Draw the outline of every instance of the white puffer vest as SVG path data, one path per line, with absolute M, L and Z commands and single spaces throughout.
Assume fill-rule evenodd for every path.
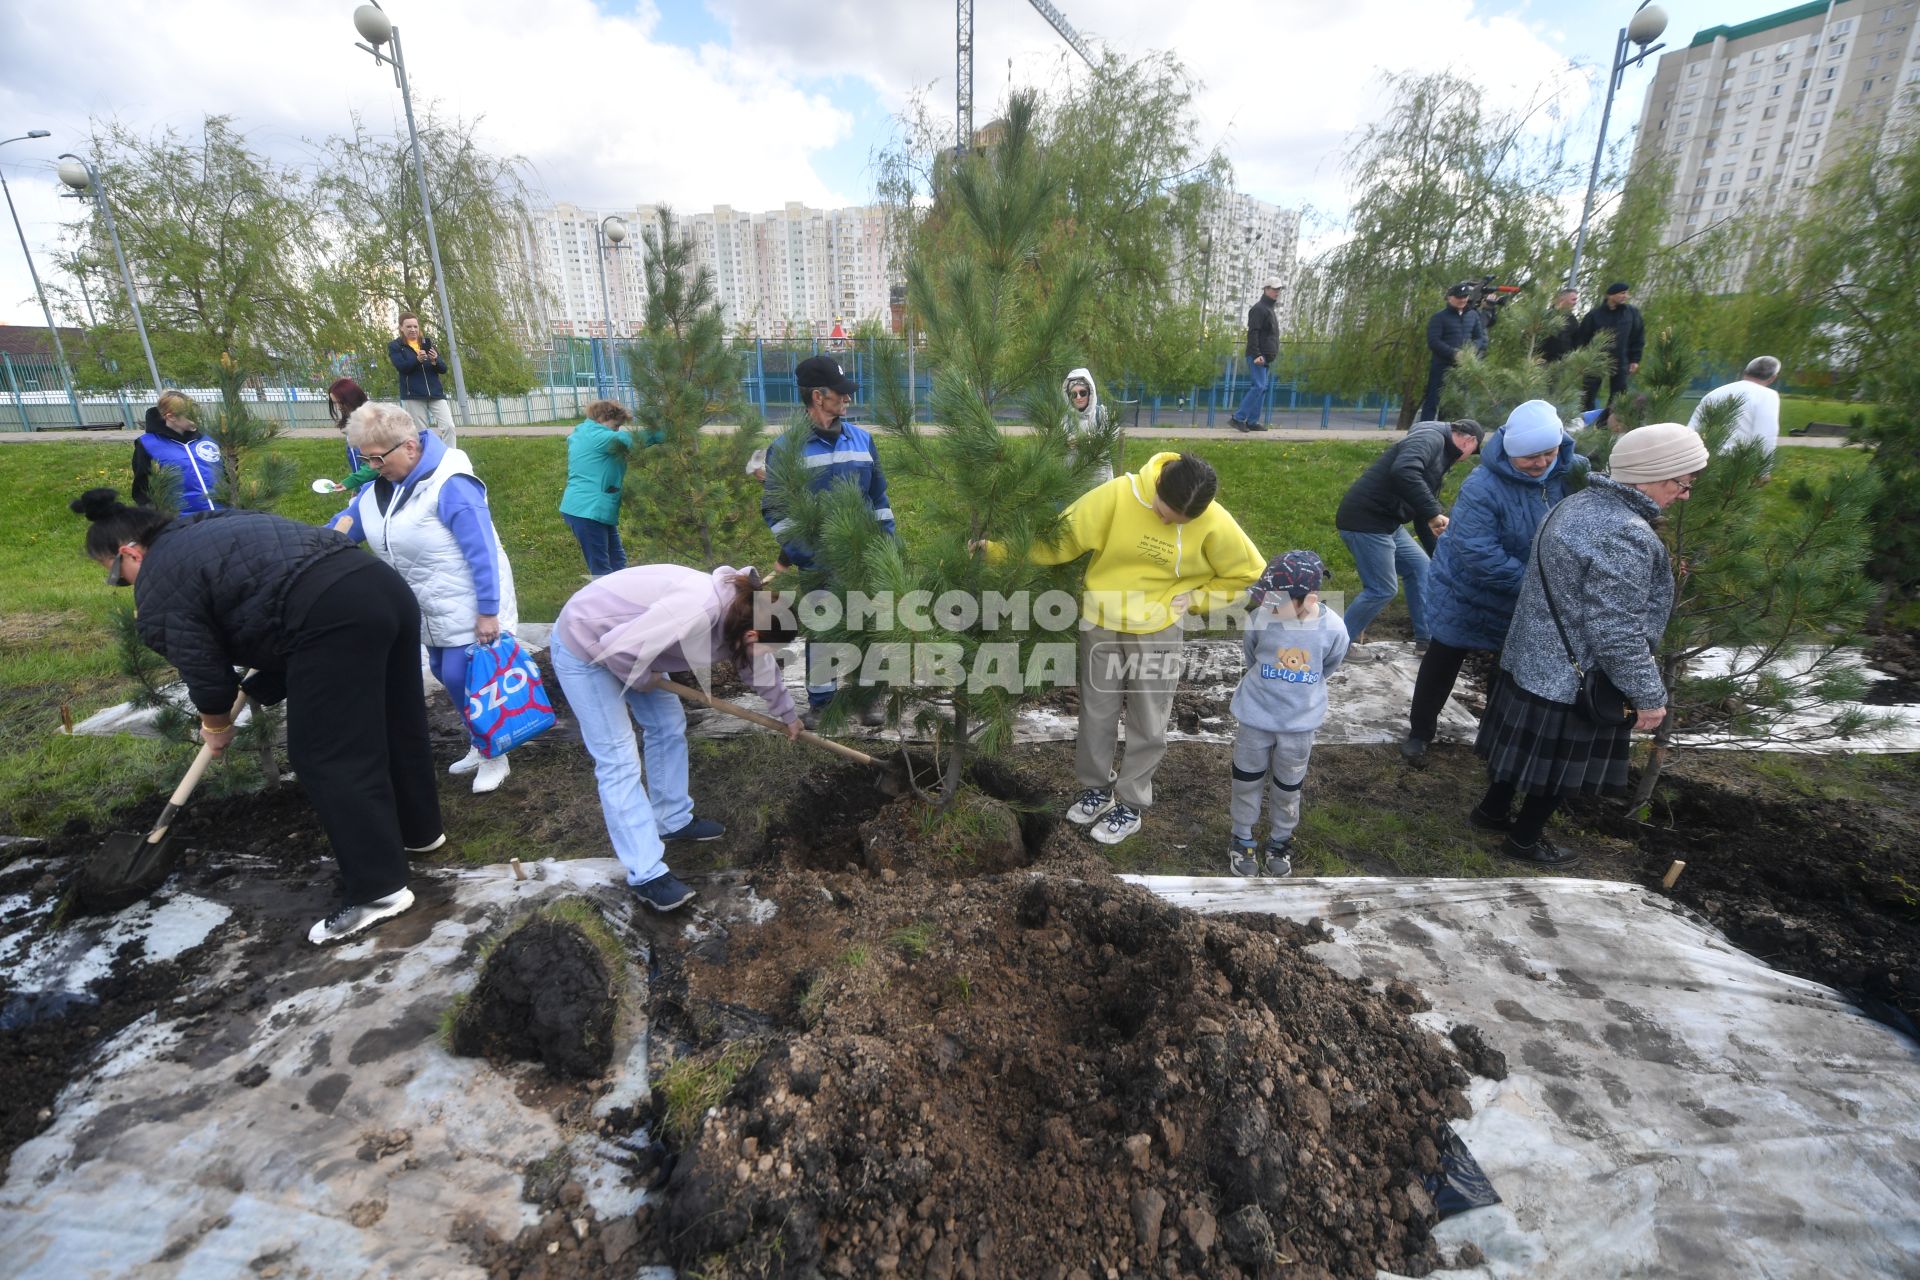
M 474 475 L 468 455 L 460 449 L 448 449 L 436 469 L 407 488 L 394 488 L 386 508 L 382 510 L 375 487 L 369 485 L 360 504 L 360 516 L 367 545 L 404 577 L 421 605 L 423 643 L 436 648 L 461 647 L 475 642 L 476 590 L 473 575 L 451 529 L 439 517 L 437 507 L 440 491 L 451 476 Z M 503 633 L 517 630 L 517 604 L 511 567 L 496 534 L 492 534 L 500 579 L 500 623 Z

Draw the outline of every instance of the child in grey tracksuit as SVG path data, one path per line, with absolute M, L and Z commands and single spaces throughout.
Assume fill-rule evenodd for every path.
M 1249 624 L 1242 646 L 1248 668 L 1230 704 L 1238 723 L 1232 765 L 1230 870 L 1238 876 L 1261 874 L 1253 831 L 1260 814 L 1263 788 L 1270 796 L 1270 830 L 1265 852 L 1265 875 L 1291 875 L 1291 837 L 1300 820 L 1301 794 L 1316 733 L 1328 711 L 1325 678 L 1340 666 L 1350 645 L 1342 617 L 1319 601 L 1318 589 L 1327 573 L 1322 560 L 1312 551 L 1294 550 L 1273 560 L 1251 590 Z

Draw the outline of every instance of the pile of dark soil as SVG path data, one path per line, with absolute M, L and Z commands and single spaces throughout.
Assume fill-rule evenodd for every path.
M 1833 986 L 1857 1001 L 1867 1014 L 1920 1038 L 1920 853 L 1905 826 L 1882 823 L 1874 808 L 1803 799 L 1787 801 L 1737 794 L 1695 779 L 1670 775 L 1661 782 L 1666 809 L 1657 825 L 1634 822 L 1613 805 L 1593 805 L 1582 812 L 1585 825 L 1634 841 L 1647 859 L 1639 870 L 1643 882 L 1655 886 L 1674 858 L 1688 863 L 1670 895 L 1703 913 L 1738 946 L 1777 968 Z
M 1422 1178 L 1438 1173 L 1449 1118 L 1466 1115 L 1465 1074 L 1447 1049 L 1386 997 L 1337 976 L 1302 950 L 1318 934 L 1270 917 L 1200 918 L 1099 874 L 1050 870 L 957 880 L 923 874 L 771 872 L 755 887 L 781 906 L 771 923 L 683 958 L 687 1026 L 718 1025 L 701 1006 L 757 1009 L 771 1028 L 756 1063 L 677 1155 L 661 1215 L 644 1223 L 649 1251 L 705 1276 L 1067 1277 L 1073 1275 L 1371 1277 L 1379 1267 L 1421 1276 L 1441 1263 L 1429 1233 L 1436 1211 Z
M 578 926 L 561 919 L 537 916 L 510 933 L 489 952 L 476 985 L 461 1004 L 451 1026 L 450 1047 L 458 1055 L 541 1062 L 552 1074 L 565 1078 L 590 1079 L 603 1073 L 611 1062 L 618 976 L 599 947 Z

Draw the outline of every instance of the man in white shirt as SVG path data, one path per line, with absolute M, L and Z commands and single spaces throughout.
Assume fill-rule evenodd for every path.
M 1780 360 L 1770 356 L 1760 356 L 1748 363 L 1741 380 L 1718 387 L 1704 395 L 1690 418 L 1689 425 L 1697 432 L 1701 429 L 1703 413 L 1710 404 L 1729 398 L 1736 400 L 1740 405 L 1733 429 L 1723 447 L 1723 451 L 1746 441 L 1758 441 L 1771 460 L 1779 433 L 1779 394 L 1771 387 L 1780 374 Z

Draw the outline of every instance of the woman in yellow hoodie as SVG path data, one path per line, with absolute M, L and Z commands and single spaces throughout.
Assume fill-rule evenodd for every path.
M 1084 582 L 1081 625 L 1076 775 L 1082 790 L 1066 815 L 1103 843 L 1115 844 L 1137 831 L 1153 798 L 1152 781 L 1166 748 L 1166 728 L 1182 664 L 1182 616 L 1207 612 L 1240 599 L 1265 568 L 1265 559 L 1229 513 L 1214 501 L 1219 481 L 1211 465 L 1190 454 L 1159 453 L 1138 472 L 1121 475 L 1089 491 L 1064 511 L 1065 529 L 1055 544 L 1034 546 L 1029 555 L 1038 564 L 1059 564 L 1092 552 Z M 1118 773 L 1114 767 L 1123 702 L 1127 727 L 1127 748 Z M 987 542 L 989 555 L 1001 549 Z

